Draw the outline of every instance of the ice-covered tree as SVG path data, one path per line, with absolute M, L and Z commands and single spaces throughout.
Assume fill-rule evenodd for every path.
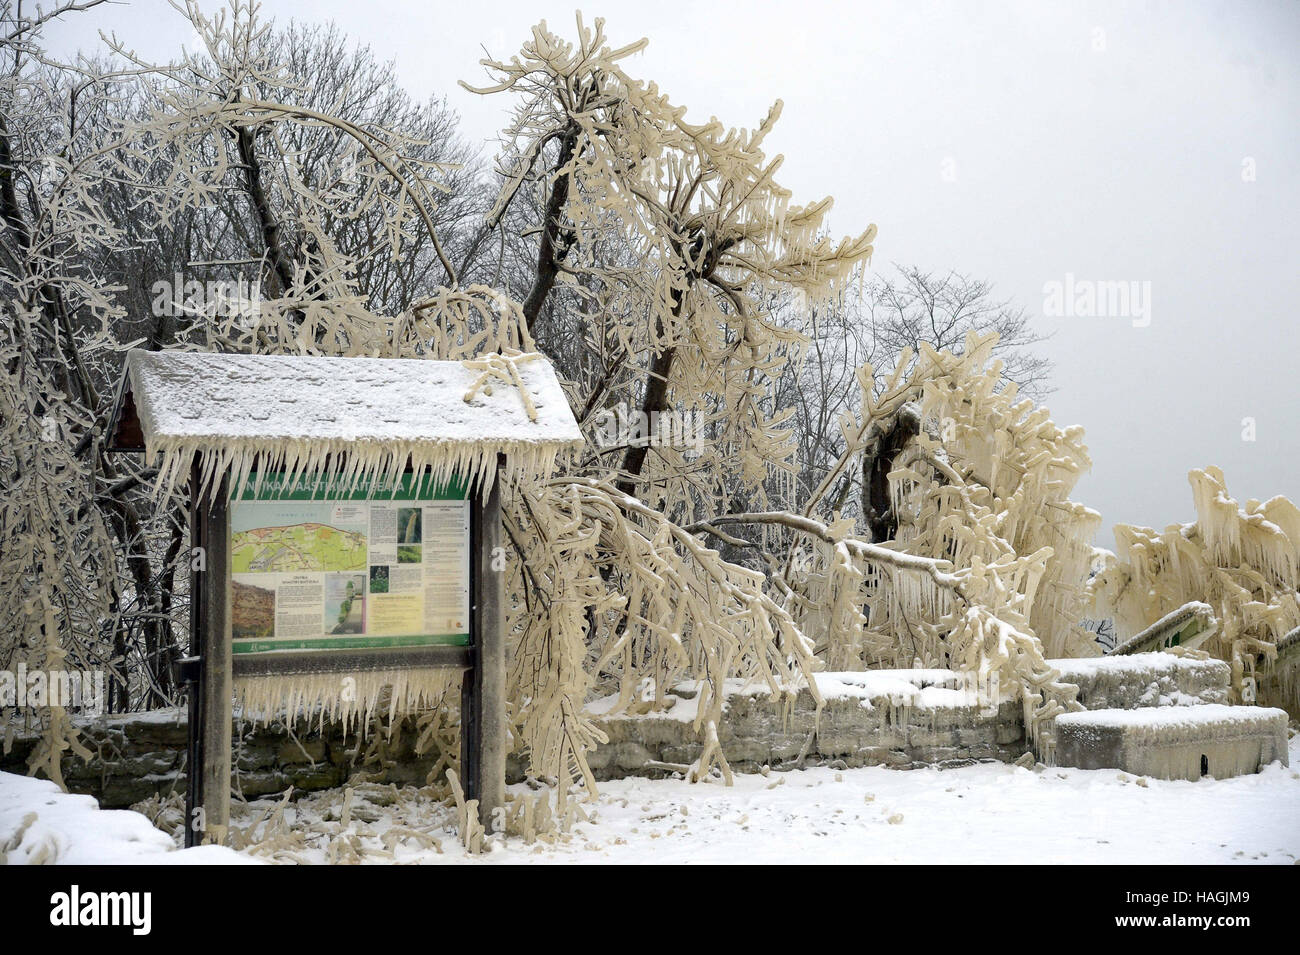
M 1078 429 L 1060 429 L 1006 384 L 991 335 L 973 335 L 947 351 L 927 344 L 855 370 L 857 400 L 840 420 L 841 444 L 814 488 L 799 490 L 796 422 L 778 384 L 805 357 L 814 310 L 835 306 L 871 256 L 875 227 L 836 241 L 826 234 L 829 199 L 795 206 L 763 144 L 781 112 L 779 103 L 752 131 L 692 120 L 655 85 L 629 75 L 626 62 L 645 42 L 613 47 L 600 20 L 565 39 L 540 23 L 515 58 L 487 62 L 487 94 L 513 96 L 516 108 L 499 162 L 499 192 L 480 225 L 464 229 L 467 179 L 446 160 L 465 156 L 422 140 L 436 116 L 360 105 L 349 94 L 356 77 L 385 76 L 345 56 L 334 41 L 282 40 L 244 3 L 212 16 L 185 4 L 200 44 L 171 65 L 149 65 L 113 42 L 113 68 L 132 81 L 130 111 L 115 113 L 112 142 L 88 153 L 68 202 L 51 212 L 63 258 L 41 268 L 75 292 L 84 315 L 121 328 L 122 309 L 88 268 L 79 242 L 121 253 L 146 236 L 163 237 L 186 268 L 232 266 L 257 282 L 258 296 L 173 294 L 176 320 L 151 346 L 464 361 L 509 380 L 511 364 L 541 350 L 555 361 L 589 445 L 547 477 L 524 466 L 505 477 L 512 721 L 535 775 L 594 787 L 585 757 L 601 736 L 585 705 L 593 692 L 616 693 L 623 709 L 659 710 L 675 681 L 701 680 L 698 727 L 705 746 L 691 776 L 730 775 L 717 738 L 727 678 L 757 680 L 790 694 L 820 666 L 945 665 L 968 670 L 1021 696 L 1035 726 L 1074 703 L 1043 658 L 1091 649 L 1076 625 L 1093 514 L 1066 499 L 1087 458 Z M 179 486 L 188 474 L 188 450 L 172 448 L 161 460 L 156 505 L 166 544 L 124 522 L 113 561 L 175 569 Z M 155 477 L 129 462 L 117 481 L 50 461 L 41 469 L 66 481 L 51 512 L 91 524 L 55 530 L 58 541 L 89 533 L 109 500 Z M 97 446 L 107 401 L 87 392 L 67 412 L 78 424 L 73 453 Z M 94 606 L 85 600 L 55 611 L 62 635 L 31 625 L 49 647 L 70 645 L 66 621 Z M 121 567 L 81 567 L 111 606 Z M 77 366 L 69 356 L 23 367 L 67 377 Z M 33 393 L 19 373 L 0 393 L 14 407 Z M 862 514 L 844 515 L 841 489 L 861 486 Z M 68 345 L 48 318 L 40 329 L 47 352 Z M 28 579 L 58 580 L 36 555 L 26 561 Z M 115 223 L 98 212 L 97 194 L 123 211 Z M 339 82 L 305 83 L 302 70 L 323 70 Z M 239 454 L 225 463 L 243 473 L 255 462 Z M 36 554 L 27 524 L 12 533 Z M 426 717 L 426 739 L 438 735 L 438 717 Z M 39 294 L 24 314 L 43 317 Z M 151 604 L 146 620 L 170 616 Z
M 1161 532 L 1146 527 L 1116 525 L 1117 553 L 1108 556 L 1090 586 L 1098 615 L 1114 615 L 1120 640 L 1131 637 L 1189 601 L 1209 603 L 1218 621 L 1217 631 L 1198 647 L 1231 664 L 1234 693 L 1240 700 L 1250 681 L 1258 688 L 1258 697 L 1296 712 L 1300 705 L 1295 634 L 1300 622 L 1300 508 L 1280 495 L 1262 503 L 1253 499 L 1241 504 L 1229 496 L 1223 472 L 1214 466 L 1189 472 L 1197 519 L 1189 523 L 1172 525 Z M 1288 660 L 1278 661 L 1278 645 L 1291 635 Z
M 890 376 L 878 385 L 870 365 L 859 370 L 862 412 L 840 420 L 845 451 L 802 506 L 802 513 L 723 514 L 696 527 L 763 525 L 792 529 L 803 536 L 771 575 L 801 627 L 816 643 L 818 656 L 832 669 L 922 666 L 945 667 L 976 673 L 985 689 L 1018 693 L 1025 705 L 1031 731 L 1074 703 L 1074 689 L 1059 682 L 1045 658 L 1098 653 L 1092 637 L 1079 626 L 1097 514 L 1067 498 L 1089 461 L 1079 428 L 1059 429 L 1043 410 L 1003 381 L 1001 364 L 991 359 L 996 336 L 971 333 L 959 355 L 923 346 L 915 361 L 905 349 Z M 852 466 L 862 468 L 871 501 L 868 519 L 857 526 L 850 518 L 821 522 L 813 516 L 831 490 Z
M 122 229 L 104 210 L 99 195 L 110 166 L 106 144 L 95 125 L 111 93 L 113 77 L 60 69 L 47 62 L 40 47 L 40 29 L 53 18 L 86 5 L 69 3 L 27 14 L 7 3 L 0 7 L 0 55 L 5 63 L 0 88 L 0 470 L 0 617 L 0 669 L 14 671 L 21 663 L 34 670 L 109 669 L 118 684 L 131 652 L 162 657 L 168 650 L 158 619 L 163 599 L 141 553 L 147 548 L 144 515 L 122 496 L 135 484 L 105 456 L 97 429 L 103 412 L 102 370 L 112 342 L 111 325 L 122 316 L 113 293 L 93 267 L 102 248 L 122 241 Z M 60 756 L 70 748 L 82 753 L 64 706 L 52 705 L 41 710 L 46 733 L 32 763 L 58 781 Z
M 548 189 L 535 277 L 522 303 L 486 286 L 462 286 L 434 221 L 443 168 L 420 159 L 417 147 L 396 130 L 355 123 L 298 101 L 293 75 L 272 54 L 251 10 L 210 18 L 188 8 L 205 47 L 177 69 L 158 70 L 157 104 L 135 131 L 126 155 L 139 167 L 165 171 L 148 201 L 160 223 L 207 202 L 231 181 L 254 179 L 246 142 L 254 135 L 269 159 L 257 164 L 261 188 L 250 188 L 263 230 L 272 291 L 253 318 L 216 302 L 195 316 L 199 344 L 226 349 L 468 359 L 533 350 L 532 327 L 550 295 L 574 294 L 590 305 L 585 373 L 571 384 L 571 399 L 587 424 L 619 394 L 647 416 L 689 410 L 705 440 L 699 459 L 688 461 L 682 448 L 634 438 L 614 447 L 593 440 L 593 453 L 542 486 L 521 479 L 509 487 L 507 527 L 518 554 L 511 564 L 516 719 L 536 772 L 566 780 L 586 775 L 584 756 L 597 732 L 582 709 L 593 682 L 614 681 L 631 705 L 645 705 L 635 691 L 651 676 L 659 700 L 674 680 L 688 673 L 706 678 L 701 727 L 707 739 L 721 712 L 721 683 L 726 676 L 747 675 L 787 686 L 812 659 L 788 613 L 765 592 L 763 575 L 724 560 L 681 526 L 681 518 L 725 508 L 734 494 L 759 494 L 771 468 L 787 467 L 788 435 L 764 408 L 764 388 L 799 338 L 774 324 L 760 304 L 762 288 L 788 288 L 820 296 L 851 275 L 869 253 L 872 232 L 836 244 L 818 234 L 829 202 L 794 208 L 759 147 L 777 111 L 753 134 L 712 124 L 696 127 L 656 89 L 624 75 L 620 62 L 637 47 L 610 49 L 598 24 L 571 44 L 539 27 L 515 64 L 489 64 L 504 88 L 523 93 L 512 169 L 488 226 L 501 229 L 522 188 Z M 412 243 L 430 246 L 446 283 L 402 315 L 372 313 L 350 256 L 331 226 L 343 204 L 382 212 L 389 254 L 400 258 Z M 355 151 L 352 186 L 307 185 L 284 144 L 303 128 L 327 131 Z M 722 759 L 714 746 L 700 760 L 703 773 Z M 530 156 L 550 164 L 534 184 Z M 166 461 L 165 475 L 184 474 L 183 462 Z

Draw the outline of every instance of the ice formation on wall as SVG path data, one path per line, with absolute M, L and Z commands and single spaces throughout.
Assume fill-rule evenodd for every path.
M 1110 555 L 1090 586 L 1096 614 L 1113 614 L 1120 637 L 1130 637 L 1190 600 L 1209 603 L 1220 622 L 1219 631 L 1198 647 L 1231 664 L 1235 694 L 1250 696 L 1251 681 L 1258 687 L 1261 697 L 1296 712 L 1299 686 L 1293 660 L 1274 670 L 1278 644 L 1300 625 L 1300 509 L 1285 497 L 1277 496 L 1263 503 L 1252 499 L 1243 506 L 1228 495 L 1222 471 L 1214 466 L 1189 472 L 1197 519 L 1158 532 L 1150 528 L 1116 525 L 1117 554 Z

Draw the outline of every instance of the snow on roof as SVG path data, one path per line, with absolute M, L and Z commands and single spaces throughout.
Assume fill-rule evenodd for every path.
M 544 358 L 519 365 L 520 375 L 538 412 L 538 421 L 530 421 L 518 389 L 497 386 L 490 395 L 479 392 L 469 403 L 463 399 L 480 374 L 460 362 L 410 359 L 369 359 L 279 355 L 255 355 L 135 350 L 128 354 L 128 366 L 135 403 L 147 439 L 166 436 L 202 438 L 216 443 L 233 439 L 308 439 L 350 442 L 372 440 L 558 444 L 581 443 L 582 437 L 551 365 Z
M 456 361 L 150 351 L 135 349 L 127 356 L 127 385 L 140 425 L 149 462 L 162 453 L 160 487 L 185 475 L 195 454 L 203 455 L 205 485 L 214 473 L 231 472 L 241 486 L 253 468 L 304 475 L 337 474 L 348 480 L 390 477 L 410 468 L 443 477 L 491 482 L 498 453 L 506 455 L 505 471 L 548 476 L 558 451 L 582 447 L 583 437 L 551 364 L 541 355 L 487 356 L 506 372 L 483 387 L 483 368 Z M 514 373 L 524 390 L 513 385 Z

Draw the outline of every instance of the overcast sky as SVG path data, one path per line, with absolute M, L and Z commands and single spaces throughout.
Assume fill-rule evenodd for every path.
M 651 46 L 627 65 L 629 72 L 655 81 L 696 120 L 714 115 L 730 125 L 753 125 L 776 97 L 785 100 L 783 119 L 767 145 L 786 156 L 780 179 L 802 201 L 833 195 L 832 229 L 851 233 L 877 223 L 876 268 L 895 262 L 983 277 L 1035 315 L 1056 368 L 1050 408 L 1058 424 L 1083 424 L 1095 464 L 1073 496 L 1103 513 L 1105 547 L 1115 522 L 1161 526 L 1193 517 L 1187 470 L 1218 463 L 1238 500 L 1284 494 L 1300 502 L 1300 350 L 1296 333 L 1300 283 L 1300 2 L 991 4 L 973 3 L 676 2 L 672 0 L 622 0 L 585 6 L 586 17 L 603 16 L 616 44 L 647 36 Z M 264 17 L 329 22 L 396 64 L 401 79 L 416 95 L 445 94 L 463 117 L 465 134 L 489 148 L 507 102 L 466 93 L 456 80 L 481 80 L 480 56 L 513 53 L 537 19 L 571 35 L 574 8 L 571 2 L 265 0 Z M 100 30 L 112 30 L 147 57 L 164 60 L 190 39 L 189 25 L 162 0 L 132 0 L 70 17 L 46 33 L 53 53 L 96 47 Z M 1080 282 L 1132 282 L 1150 305 L 1125 316 L 1055 314 L 1046 292 L 1069 276 Z M 1253 419 L 1255 441 L 1242 440 L 1246 418 Z

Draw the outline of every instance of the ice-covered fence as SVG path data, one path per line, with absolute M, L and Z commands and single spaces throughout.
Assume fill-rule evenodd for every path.
M 1216 634 L 1219 624 L 1212 607 L 1202 601 L 1193 601 L 1184 604 L 1130 638 L 1119 643 L 1110 651 L 1108 655 L 1117 656 L 1155 651 L 1176 645 L 1194 648 Z

